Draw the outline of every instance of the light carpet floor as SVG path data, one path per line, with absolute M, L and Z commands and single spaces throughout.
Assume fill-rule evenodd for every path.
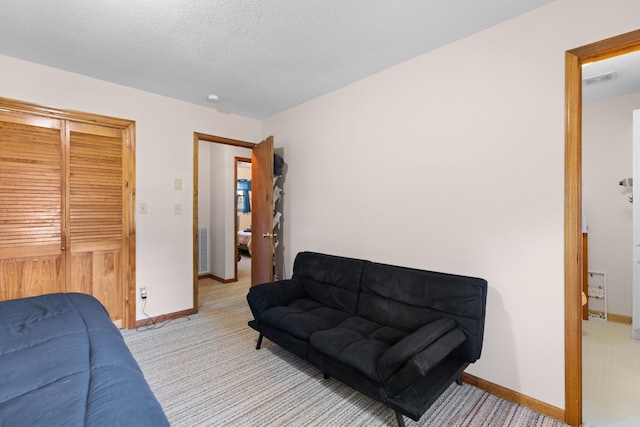
M 247 287 L 240 282 L 223 284 L 208 279 L 200 282 L 200 312 L 188 318 L 177 319 L 160 328 L 139 332 L 124 329 L 123 335 L 151 387 L 173 426 L 397 426 L 393 410 L 332 379 L 325 380 L 321 372 L 311 365 L 265 339 L 261 350 L 255 349 L 258 334 L 246 325 L 251 316 L 246 301 Z M 456 426 L 519 426 L 560 427 L 564 424 L 524 407 L 503 400 L 467 384 L 460 386 L 453 384 L 417 423 L 405 416 L 407 426 L 451 427 Z

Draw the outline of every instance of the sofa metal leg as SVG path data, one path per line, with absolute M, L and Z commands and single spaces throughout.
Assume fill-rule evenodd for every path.
M 404 419 L 402 414 L 397 411 L 395 411 L 396 418 L 398 425 L 398 427 L 405 427 L 405 424 Z
M 456 379 L 456 384 L 460 385 L 464 384 L 463 383 L 461 376 L 458 376 Z
M 263 336 L 262 332 L 261 334 L 260 332 L 256 347 L 256 349 L 260 349 L 261 347 Z

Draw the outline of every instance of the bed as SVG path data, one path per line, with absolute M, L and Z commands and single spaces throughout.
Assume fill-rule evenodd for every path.
M 119 425 L 152 426 L 169 426 L 167 419 L 121 335 L 98 300 L 91 296 L 77 293 L 46 295 L 0 302 L 0 412 L 0 426 L 28 425 L 33 426 L 115 426 Z
M 238 249 L 240 250 L 247 251 L 250 255 L 251 249 L 251 228 L 247 228 L 238 232 Z

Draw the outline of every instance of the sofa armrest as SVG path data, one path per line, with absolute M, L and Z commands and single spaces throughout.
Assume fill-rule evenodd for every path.
M 429 346 L 440 337 L 456 326 L 455 320 L 448 317 L 444 317 L 429 323 L 423 326 L 398 342 L 386 351 L 379 360 L 377 366 L 377 375 L 380 381 L 384 382 L 394 373 L 403 366 L 414 356 L 422 351 Z
M 394 397 L 400 394 L 442 361 L 467 339 L 463 331 L 455 327 L 438 338 L 431 344 L 412 357 L 397 371 L 386 380 L 383 384 L 384 389 L 389 396 Z
M 258 285 L 251 287 L 247 296 L 247 300 L 255 320 L 259 321 L 260 314 L 271 307 L 288 305 L 292 300 L 305 296 L 304 287 L 299 279 L 289 279 L 275 282 L 271 282 Z

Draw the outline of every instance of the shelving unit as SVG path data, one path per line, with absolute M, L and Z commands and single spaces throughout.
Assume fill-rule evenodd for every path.
M 608 315 L 607 308 L 607 288 L 606 273 L 603 272 L 589 271 L 587 280 L 588 284 L 589 312 L 589 319 L 600 319 L 607 320 Z
M 282 167 L 284 163 L 280 156 L 280 168 L 274 167 L 273 188 L 273 233 L 275 237 L 273 242 L 274 248 L 274 280 L 279 280 L 284 278 L 284 258 L 282 241 L 283 237 L 282 217 L 283 211 L 283 196 L 284 194 L 282 190 L 284 183 L 284 172 Z M 274 158 L 274 164 L 279 156 L 275 155 Z

